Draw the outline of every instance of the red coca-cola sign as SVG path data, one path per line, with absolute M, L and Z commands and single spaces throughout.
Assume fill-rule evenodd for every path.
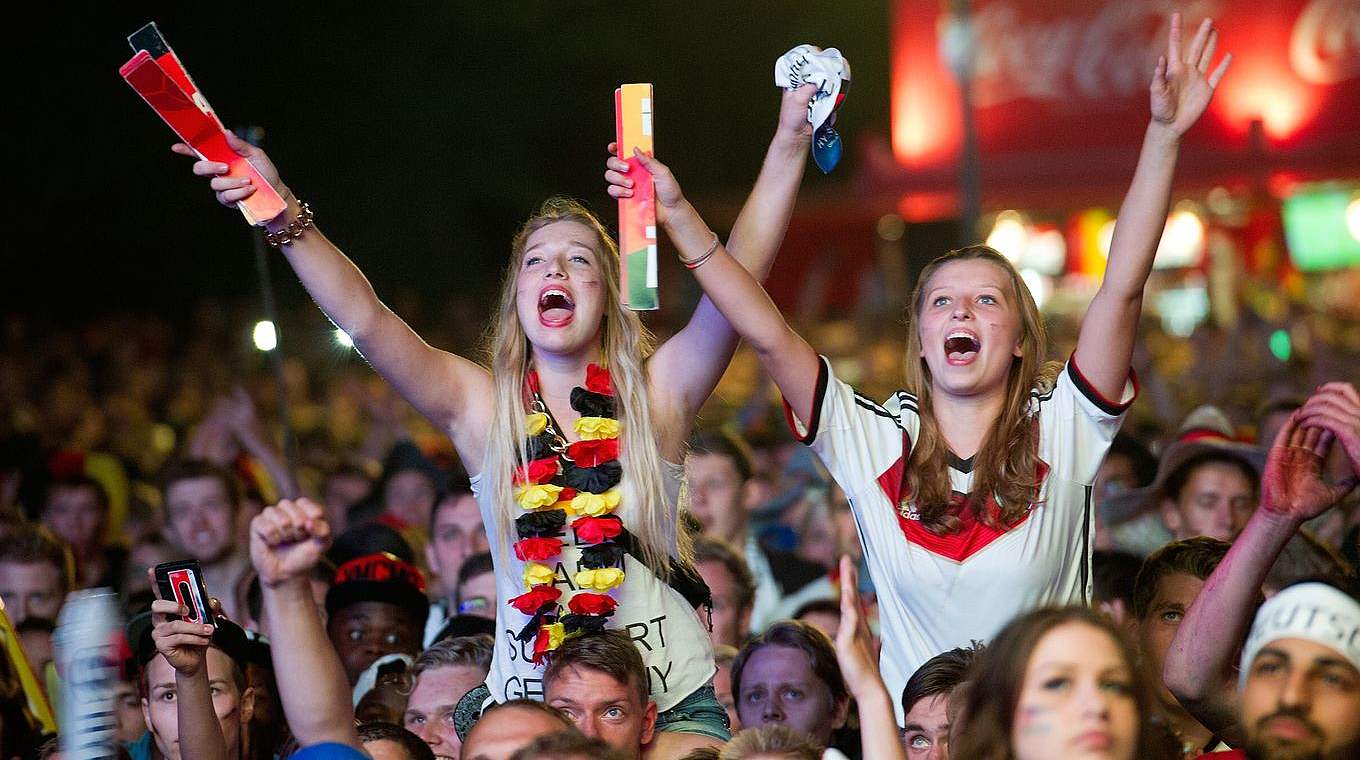
M 973 100 L 983 169 L 983 189 L 990 196 L 1100 185 L 1126 183 L 1148 118 L 1148 84 L 1158 56 L 1164 51 L 1171 12 L 1181 11 L 1190 30 L 1209 15 L 1220 29 L 1219 50 L 1234 52 L 1234 62 L 1208 113 L 1188 136 L 1181 177 L 1198 182 L 1228 181 L 1262 171 L 1360 174 L 1360 0 L 1188 0 L 975 0 L 971 4 L 971 37 L 946 12 L 951 3 L 935 0 L 895 0 L 893 24 L 892 143 L 895 167 L 870 167 L 881 187 L 919 193 L 948 191 L 953 183 L 962 136 L 959 88 L 947 60 L 958 60 L 972 39 Z M 1261 122 L 1263 139 L 1249 144 L 1252 121 Z

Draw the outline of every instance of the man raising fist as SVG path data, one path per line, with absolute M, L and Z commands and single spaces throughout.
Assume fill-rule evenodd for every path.
M 260 579 L 264 609 L 280 696 L 288 722 L 303 750 L 294 757 L 313 758 L 364 758 L 352 716 L 350 692 L 342 665 L 316 613 L 308 579 L 311 571 L 328 546 L 331 534 L 321 506 L 307 499 L 285 500 L 265 510 L 250 523 L 250 559 Z

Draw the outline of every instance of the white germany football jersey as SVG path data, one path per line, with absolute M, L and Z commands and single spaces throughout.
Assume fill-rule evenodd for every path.
M 962 530 L 944 537 L 929 532 L 909 509 L 905 516 L 899 509 L 905 462 L 920 428 L 917 398 L 901 390 L 879 406 L 836 377 L 824 356 L 820 364 L 810 423 L 803 425 L 785 403 L 786 418 L 797 437 L 816 452 L 847 496 L 856 521 L 868 568 L 878 595 L 882 643 L 880 669 L 902 723 L 900 696 L 909 676 L 929 658 L 949 649 L 988 640 L 1016 615 L 1037 607 L 1087 602 L 1090 597 L 1090 557 L 1093 520 L 1091 493 L 1094 476 L 1138 389 L 1132 374 L 1118 403 L 1100 397 L 1070 358 L 1051 390 L 1031 394 L 1031 411 L 1039 417 L 1040 493 L 1035 505 L 1009 530 L 991 528 L 964 513 Z M 972 462 L 954 458 L 948 469 L 955 494 L 968 494 L 972 484 Z

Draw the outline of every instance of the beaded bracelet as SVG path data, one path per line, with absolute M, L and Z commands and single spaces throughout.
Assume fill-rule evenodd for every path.
M 294 221 L 289 222 L 287 226 L 276 231 L 266 231 L 265 240 L 271 246 L 277 248 L 296 240 L 302 236 L 304 231 L 313 227 L 313 213 L 308 203 L 299 202 L 300 210 Z

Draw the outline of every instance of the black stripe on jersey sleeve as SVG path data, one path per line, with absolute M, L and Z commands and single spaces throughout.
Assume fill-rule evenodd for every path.
M 1136 379 L 1134 397 L 1123 403 L 1105 398 L 1100 392 L 1096 390 L 1082 374 L 1075 361 L 1075 355 L 1068 359 L 1066 370 L 1075 387 L 1095 406 L 1110 416 L 1118 416 L 1129 408 L 1137 394 L 1136 385 Z M 1130 368 L 1130 377 L 1133 378 L 1133 372 Z
M 796 440 L 805 445 L 811 445 L 814 441 L 818 432 L 823 405 L 829 382 L 827 360 L 823 357 L 819 357 L 818 366 L 818 371 L 810 419 L 803 421 L 806 427 L 806 435 L 799 435 L 797 428 L 793 424 L 794 412 L 785 399 L 784 403 L 789 417 L 789 427 Z

